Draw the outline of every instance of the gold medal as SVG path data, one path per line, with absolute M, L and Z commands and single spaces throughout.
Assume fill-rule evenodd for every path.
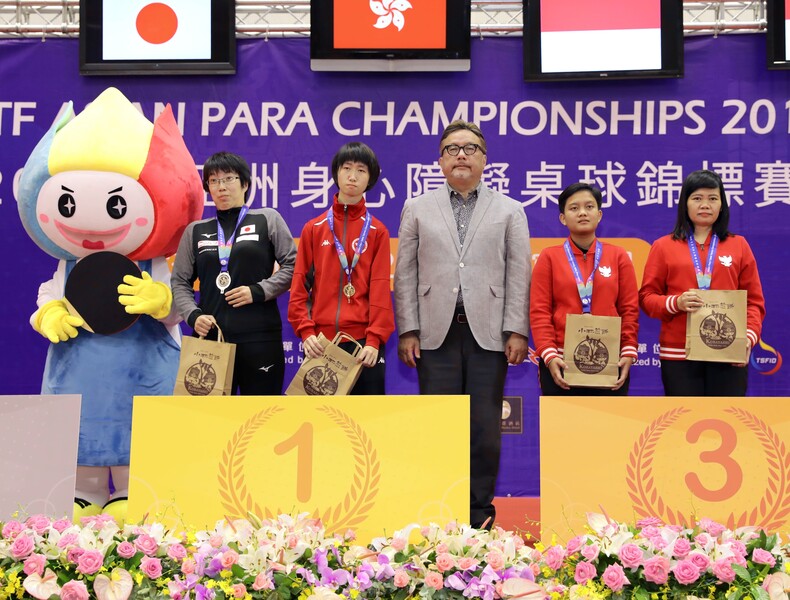
M 356 291 L 354 287 L 351 283 L 347 283 L 343 288 L 343 293 L 347 298 L 350 302 L 351 298 L 354 296 L 355 292 Z

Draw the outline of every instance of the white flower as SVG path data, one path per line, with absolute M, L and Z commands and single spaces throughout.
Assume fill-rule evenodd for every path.
M 28 576 L 23 582 L 24 589 L 33 597 L 39 600 L 46 600 L 53 595 L 59 595 L 61 589 L 57 582 L 57 576 L 51 569 L 47 568 L 44 573 L 43 577 L 35 573 Z
M 400 31 L 401 31 L 405 24 L 404 11 L 412 7 L 411 3 L 407 0 L 369 0 L 370 10 L 379 17 L 374 27 L 382 30 L 392 24 Z

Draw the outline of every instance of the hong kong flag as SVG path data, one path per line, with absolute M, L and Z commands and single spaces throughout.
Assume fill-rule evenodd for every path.
M 442 49 L 446 47 L 446 0 L 334 0 L 334 48 L 339 49 Z
M 102 48 L 104 60 L 148 60 L 211 59 L 211 0 L 103 0 Z
M 541 0 L 541 51 L 542 69 L 545 73 L 661 69 L 661 25 L 660 0 Z

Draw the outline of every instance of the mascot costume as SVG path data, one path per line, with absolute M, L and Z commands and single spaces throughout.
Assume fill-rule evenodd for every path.
M 116 88 L 109 88 L 76 117 L 70 102 L 27 160 L 19 186 L 18 208 L 26 232 L 43 250 L 60 261 L 54 275 L 39 287 L 37 311 L 31 316 L 31 326 L 50 341 L 43 378 L 42 394 L 82 394 L 76 485 L 75 517 L 106 512 L 124 520 L 129 474 L 132 399 L 134 395 L 172 395 L 179 359 L 181 336 L 169 286 L 170 271 L 165 257 L 174 253 L 186 225 L 202 216 L 204 194 L 196 166 L 184 143 L 169 104 L 152 125 Z M 89 326 L 87 314 L 79 314 L 65 298 L 73 269 L 83 295 L 93 295 L 92 284 L 111 282 L 110 297 L 98 306 L 138 316 L 128 328 L 102 335 Z M 117 277 L 85 268 L 77 279 L 77 262 L 97 253 L 115 253 L 115 259 L 135 261 L 141 273 Z M 110 480 L 115 491 L 110 501 Z M 95 256 L 82 265 L 95 264 Z

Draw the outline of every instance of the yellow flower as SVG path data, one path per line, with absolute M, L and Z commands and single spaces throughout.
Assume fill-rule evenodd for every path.
M 354 600 L 358 597 L 360 592 L 356 589 L 351 589 L 349 594 L 352 600 Z
M 221 571 L 220 572 L 220 576 L 225 579 L 230 579 L 228 578 L 232 577 L 232 571 L 228 570 L 223 570 Z

